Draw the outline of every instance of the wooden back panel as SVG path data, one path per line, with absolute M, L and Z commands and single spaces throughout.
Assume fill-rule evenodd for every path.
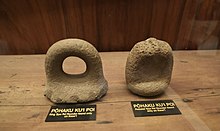
M 0 54 L 31 54 L 46 53 L 47 49 L 56 41 L 66 38 L 80 38 L 88 41 L 94 45 L 99 51 L 129 51 L 136 42 L 144 40 L 149 37 L 155 37 L 166 41 L 171 45 L 174 50 L 191 49 L 219 49 L 220 25 L 219 23 L 220 17 L 219 3 L 214 0 L 208 0 L 204 1 L 196 0 L 127 0 L 27 0 L 0 0 Z

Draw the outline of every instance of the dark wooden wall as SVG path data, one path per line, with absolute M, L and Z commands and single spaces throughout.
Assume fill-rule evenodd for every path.
M 86 40 L 93 44 L 99 51 L 129 51 L 136 42 L 140 41 L 152 36 L 169 42 L 174 50 L 191 49 L 219 49 L 220 27 L 220 3 L 216 0 L 0 0 L 0 54 L 27 54 L 46 53 L 47 49 L 56 41 L 66 38 L 81 38 Z

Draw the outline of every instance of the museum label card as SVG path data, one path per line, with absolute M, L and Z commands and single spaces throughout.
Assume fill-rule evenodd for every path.
M 155 101 L 131 101 L 131 104 L 133 111 L 135 117 L 152 116 L 167 115 L 174 115 L 181 114 L 181 113 L 174 102 L 172 101 L 174 100 L 157 100 Z
M 87 121 L 96 120 L 96 105 L 59 105 L 57 106 L 51 106 L 51 109 L 50 109 L 46 119 L 45 122 L 54 122 L 71 121 Z

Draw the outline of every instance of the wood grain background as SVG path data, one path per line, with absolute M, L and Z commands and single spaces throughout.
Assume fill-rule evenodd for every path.
M 171 45 L 174 50 L 199 49 L 219 49 L 220 47 L 219 41 L 220 35 L 220 3 L 216 0 L 0 0 L 0 54 L 33 54 L 46 53 L 47 49 L 56 41 L 66 38 L 80 38 L 90 42 L 96 47 L 98 51 L 129 51 L 136 42 L 144 40 L 149 37 L 155 37 L 166 41 Z

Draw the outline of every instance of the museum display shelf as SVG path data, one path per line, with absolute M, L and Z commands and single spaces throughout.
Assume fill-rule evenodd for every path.
M 126 87 L 125 74 L 125 68 L 128 52 L 100 52 L 100 54 L 103 64 L 104 75 L 109 85 L 109 89 L 106 96 L 97 101 L 95 101 L 85 104 L 95 104 L 97 108 L 95 121 L 82 121 L 60 122 L 44 122 L 50 108 L 53 103 L 44 96 L 46 77 L 44 69 L 45 59 L 45 55 L 0 55 L 0 62 L 0 130 L 5 131 L 18 130 L 22 131 L 27 130 L 45 130 L 49 131 L 60 130 L 75 130 L 79 131 L 86 130 L 93 131 L 101 130 L 105 131 L 112 130 L 136 131 L 149 130 L 176 130 L 180 131 L 197 130 L 220 130 L 220 72 L 220 50 L 196 50 L 192 51 L 173 51 L 174 61 L 173 71 L 170 86 L 166 89 L 164 94 L 154 97 L 143 97 L 132 94 Z M 182 114 L 180 115 L 155 116 L 139 117 L 134 117 L 131 106 L 131 101 L 167 100 L 168 99 L 174 101 Z M 80 70 L 82 65 L 78 63 L 73 66 L 72 63 L 66 63 L 65 70 Z

